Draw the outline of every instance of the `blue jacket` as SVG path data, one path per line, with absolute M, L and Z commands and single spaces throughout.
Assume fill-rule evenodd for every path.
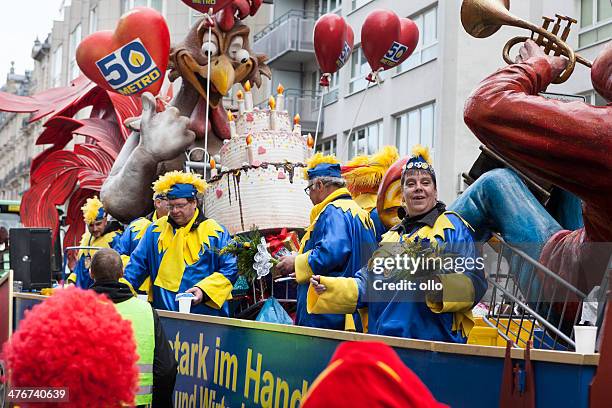
M 188 289 L 197 286 L 210 298 L 206 303 L 192 306 L 191 313 L 228 316 L 229 312 L 227 300 L 231 299 L 231 292 L 237 277 L 236 259 L 232 254 L 219 255 L 220 249 L 226 246 L 231 237 L 227 229 L 211 219 L 205 219 L 198 211 L 187 226 L 180 228 L 166 217 L 162 217 L 149 226 L 131 256 L 128 264 L 125 269 L 125 278 L 134 287 L 140 287 L 148 276 L 152 283 L 152 303 L 155 308 L 165 310 L 178 311 L 178 303 L 175 299 L 176 294 L 184 292 Z M 177 233 L 183 234 L 180 242 Z
M 368 213 L 355 203 L 346 189 L 339 189 L 326 198 L 323 202 L 315 206 L 311 213 L 311 224 L 302 240 L 300 252 L 295 261 L 296 278 L 298 282 L 297 299 L 296 324 L 303 326 L 334 329 L 355 329 L 359 330 L 361 325 L 357 313 L 351 319 L 343 314 L 312 314 L 307 312 L 307 296 L 310 278 L 313 274 L 334 277 L 352 277 L 367 261 L 376 247 L 374 227 Z

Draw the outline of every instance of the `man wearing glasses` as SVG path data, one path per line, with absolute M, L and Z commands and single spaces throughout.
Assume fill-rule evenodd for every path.
M 341 175 L 340 165 L 334 156 L 326 156 L 318 153 L 308 162 L 307 175 L 309 184 L 305 191 L 309 196 L 314 205 L 310 215 L 311 224 L 307 229 L 301 243 L 299 254 L 282 257 L 276 268 L 283 275 L 295 275 L 298 284 L 297 297 L 296 325 L 343 330 L 361 330 L 361 323 L 358 314 L 324 314 L 316 315 L 308 313 L 306 304 L 309 280 L 312 274 L 337 277 L 352 277 L 366 263 L 376 246 L 376 239 L 374 226 L 367 212 L 354 202 Z
M 133 253 L 125 270 L 125 278 L 135 287 L 140 287 L 148 276 L 152 283 L 149 293 L 149 298 L 156 309 L 178 311 L 178 304 L 175 298 L 178 293 L 188 292 L 194 295 L 191 312 L 201 314 L 228 316 L 229 310 L 226 301 L 231 299 L 231 292 L 237 276 L 236 258 L 229 254 L 221 255 L 217 249 L 225 247 L 231 238 L 227 229 L 211 219 L 206 219 L 197 204 L 197 195 L 203 193 L 207 186 L 199 175 L 174 171 L 166 174 L 153 184 L 156 194 L 164 194 L 168 200 L 168 216 L 160 218 L 149 226 Z

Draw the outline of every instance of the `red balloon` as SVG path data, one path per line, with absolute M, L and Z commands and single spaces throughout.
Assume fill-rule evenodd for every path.
M 354 41 L 354 33 L 351 27 L 344 18 L 333 13 L 329 13 L 320 17 L 315 25 L 314 32 L 314 45 L 317 60 L 322 73 L 333 74 L 345 65 L 348 61 L 353 49 Z
M 196 10 L 202 13 L 208 13 L 212 7 L 212 15 L 218 12 L 230 4 L 234 0 L 182 0 L 184 4 L 185 4 L 191 8 Z
M 139 7 L 129 11 L 121 17 L 117 24 L 115 31 L 100 31 L 87 36 L 79 45 L 76 51 L 76 58 L 78 66 L 87 77 L 104 89 L 124 95 L 136 95 L 145 92 L 158 93 L 163 83 L 169 59 L 170 41 L 169 29 L 163 16 L 155 10 L 150 8 Z
M 414 22 L 407 18 L 400 18 L 392 11 L 379 9 L 370 13 L 366 19 L 363 25 L 361 34 L 363 51 L 373 71 L 390 69 L 399 65 L 409 57 L 414 51 L 418 43 L 419 35 L 418 28 Z

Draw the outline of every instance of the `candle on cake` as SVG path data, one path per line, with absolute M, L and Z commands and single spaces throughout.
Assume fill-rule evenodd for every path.
M 277 96 L 277 110 L 280 111 L 284 111 L 285 109 L 285 102 L 284 89 L 283 85 L 279 83 L 277 90 L 278 95 Z
M 251 90 L 251 85 L 250 81 L 247 80 L 245 84 L 244 83 L 245 97 L 245 112 L 249 112 L 253 111 L 254 105 L 253 100 L 253 96 Z
M 217 176 L 216 162 L 214 158 L 211 158 L 209 163 L 210 165 L 211 172 L 210 173 L 211 178 Z
M 270 109 L 270 129 L 273 130 L 277 130 L 277 119 L 276 102 L 275 97 L 271 95 L 269 98 L 268 104 Z
M 236 96 L 238 101 L 239 113 L 241 115 L 243 115 L 245 111 L 245 105 L 244 94 L 241 89 L 237 91 Z
M 307 144 L 308 148 L 312 149 L 314 146 L 314 140 L 311 134 L 309 133 L 307 137 Z
M 293 129 L 293 133 L 300 135 L 301 135 L 301 126 L 300 121 L 301 119 L 299 114 L 296 114 L 293 119 L 294 125 Z
M 249 165 L 253 165 L 254 159 L 254 154 L 252 142 L 253 142 L 253 138 L 251 134 L 250 134 L 246 136 L 247 154 L 247 160 L 249 164 Z
M 227 113 L 229 124 L 231 136 L 231 138 L 233 138 L 237 136 L 236 124 L 234 120 L 234 116 L 231 110 L 228 110 Z

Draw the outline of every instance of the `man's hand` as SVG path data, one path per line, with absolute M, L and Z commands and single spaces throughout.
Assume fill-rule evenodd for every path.
M 545 54 L 543 49 L 536 44 L 534 40 L 528 39 L 520 49 L 515 61 L 517 63 L 521 63 L 533 57 L 542 57 L 548 60 L 551 67 L 552 78 L 556 78 L 564 71 L 569 61 L 565 58 L 557 56 L 550 56 Z
M 184 291 L 187 293 L 192 293 L 195 297 L 192 301 L 192 305 L 196 305 L 201 303 L 204 301 L 205 297 L 203 290 L 198 287 L 193 287 Z
M 295 263 L 296 255 L 288 255 L 280 258 L 279 263 L 275 267 L 278 272 L 283 276 L 287 276 L 295 272 Z
M 165 111 L 156 113 L 156 102 L 154 96 L 147 92 L 142 95 L 142 104 L 143 108 L 140 129 L 140 146 L 158 161 L 170 160 L 175 158 L 194 142 L 195 138 L 195 133 L 188 128 L 190 119 L 184 116 L 181 116 L 179 110 L 175 107 L 168 107 Z
M 326 291 L 326 286 L 320 283 L 320 277 L 319 275 L 315 275 L 311 277 L 310 282 L 314 289 L 317 294 L 320 295 Z

